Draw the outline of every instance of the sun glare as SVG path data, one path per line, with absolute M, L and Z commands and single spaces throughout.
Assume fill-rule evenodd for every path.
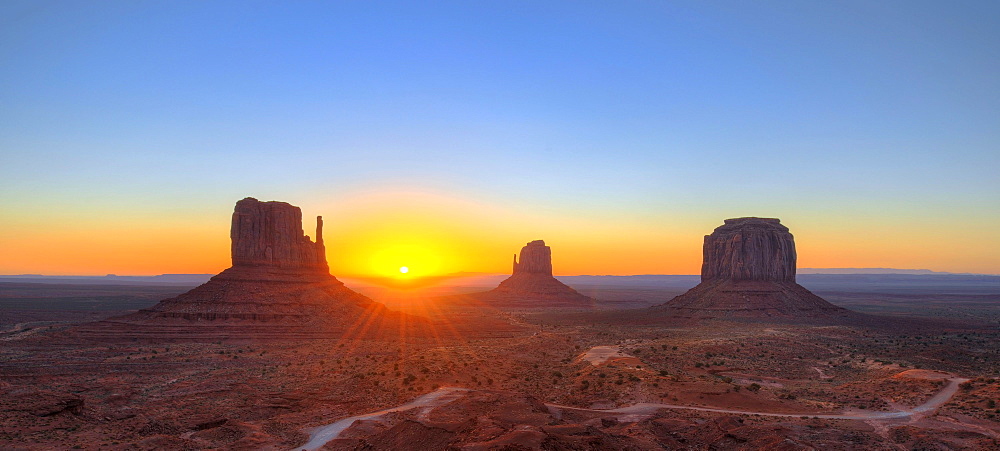
M 399 243 L 387 243 L 370 254 L 369 259 L 369 275 L 373 276 L 403 278 L 407 279 L 439 275 L 442 270 L 441 256 L 445 253 L 432 243 L 413 240 L 415 241 Z

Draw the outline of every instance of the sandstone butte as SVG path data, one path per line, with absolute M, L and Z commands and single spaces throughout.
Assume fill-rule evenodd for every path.
M 574 306 L 583 307 L 591 306 L 593 299 L 583 295 L 553 277 L 551 250 L 541 239 L 527 243 L 520 251 L 520 257 L 514 256 L 512 275 L 503 281 L 494 289 L 486 293 L 493 305 L 514 304 L 526 307 Z
M 353 335 L 389 336 L 402 332 L 400 324 L 416 328 L 426 327 L 427 321 L 389 310 L 385 306 L 351 290 L 329 272 L 323 241 L 322 218 L 317 216 L 315 243 L 303 232 L 301 209 L 284 202 L 262 202 L 249 197 L 237 202 L 232 218 L 230 237 L 232 266 L 211 278 L 208 282 L 176 297 L 163 300 L 153 307 L 128 315 L 81 326 L 75 332 L 84 337 L 103 338 L 194 339 L 226 337 L 281 338 L 308 338 Z
M 304 233 L 302 227 L 302 214 L 299 208 L 283 202 L 262 202 L 249 197 L 237 202 L 232 218 L 230 237 L 232 242 L 231 247 L 232 264 L 234 268 L 283 268 L 306 272 L 329 273 L 329 268 L 326 259 L 323 237 L 323 223 L 322 216 L 317 216 L 316 231 L 316 243 L 312 242 Z
M 701 283 L 690 290 L 653 309 L 664 311 L 672 316 L 683 318 L 825 318 L 851 315 L 850 311 L 833 305 L 796 283 L 796 254 L 793 236 L 778 219 L 770 218 L 744 217 L 729 219 L 704 239 Z

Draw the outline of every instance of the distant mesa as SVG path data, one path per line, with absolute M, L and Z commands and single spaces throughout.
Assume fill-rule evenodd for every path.
M 943 272 L 924 269 L 907 269 L 885 268 L 800 268 L 796 271 L 800 274 L 842 275 L 892 275 L 896 276 L 901 275 L 974 275 L 976 274 L 964 273 Z
M 78 332 L 86 336 L 102 336 L 177 339 L 224 336 L 252 336 L 256 338 L 298 338 L 351 333 L 353 329 L 371 331 L 398 330 L 400 314 L 349 289 L 329 273 L 323 241 L 322 218 L 317 216 L 315 243 L 303 233 L 301 209 L 284 202 L 262 202 L 249 197 L 237 202 L 232 218 L 230 237 L 232 266 L 213 277 L 207 282 L 179 296 L 161 301 L 150 309 L 81 327 Z M 410 319 L 406 324 L 421 325 L 421 320 Z
M 833 305 L 796 283 L 796 251 L 792 234 L 778 219 L 768 218 L 744 217 L 727 220 L 704 239 L 701 283 L 664 304 L 652 308 L 668 311 L 672 316 L 695 318 L 755 318 L 772 317 L 801 318 L 843 316 L 852 312 Z
M 524 302 L 523 306 L 589 306 L 594 301 L 561 282 L 553 276 L 551 247 L 545 245 L 544 240 L 536 240 L 528 243 L 521 249 L 519 258 L 515 254 L 513 264 L 512 275 L 500 283 L 498 287 L 488 292 L 489 296 L 493 298 L 494 304 L 515 303 Z

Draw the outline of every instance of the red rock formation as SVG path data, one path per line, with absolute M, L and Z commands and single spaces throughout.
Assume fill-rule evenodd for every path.
M 545 245 L 543 240 L 536 240 L 528 243 L 522 249 L 520 253 L 520 264 L 516 254 L 514 258 L 512 274 L 525 273 L 542 274 L 552 276 L 551 252 L 551 248 Z
M 80 327 L 83 336 L 102 336 L 182 339 L 219 336 L 241 336 L 294 338 L 347 331 L 363 317 L 369 333 L 389 333 L 398 327 L 399 314 L 349 289 L 329 273 L 322 236 L 322 219 L 317 217 L 317 240 L 314 244 L 302 231 L 300 208 L 281 202 L 262 202 L 248 197 L 236 203 L 231 230 L 233 266 L 218 274 L 204 284 L 176 297 L 164 300 L 148 310 Z M 419 325 L 422 321 L 410 319 L 411 323 Z
M 587 307 L 594 300 L 583 295 L 556 279 L 552 274 L 551 249 L 540 239 L 528 243 L 522 248 L 519 259 L 515 254 L 512 276 L 500 283 L 498 287 L 488 293 L 493 305 L 513 305 L 527 307 L 571 306 Z
M 747 218 L 726 219 L 724 225 L 716 228 L 712 234 L 705 236 L 703 252 L 702 281 L 715 279 L 795 282 L 796 255 L 793 237 L 785 226 L 781 225 L 779 219 L 746 217 Z
M 727 220 L 710 235 L 705 237 L 703 251 L 702 282 L 687 292 L 654 309 L 663 310 L 676 317 L 701 318 L 739 317 L 744 318 L 768 317 L 803 318 L 841 316 L 851 313 L 829 303 L 795 282 L 796 255 L 793 237 L 778 219 L 748 217 Z
M 329 268 L 326 259 L 322 235 L 322 216 L 317 216 L 317 240 L 314 244 L 302 231 L 302 213 L 298 207 L 282 202 L 261 202 L 256 199 L 249 197 L 238 202 L 233 213 L 231 231 L 231 252 L 233 267 L 248 267 L 265 266 L 281 268 L 297 268 L 328 272 Z

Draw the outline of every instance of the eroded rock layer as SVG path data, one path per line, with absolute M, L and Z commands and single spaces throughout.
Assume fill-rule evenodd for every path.
M 848 312 L 844 309 L 833 305 L 794 282 L 755 281 L 740 281 L 717 279 L 701 283 L 687 292 L 669 301 L 665 306 L 675 311 L 677 316 L 697 318 L 760 317 L 805 317 L 839 315 Z
M 702 281 L 717 279 L 732 280 L 772 281 L 795 282 L 796 260 L 795 247 L 792 234 L 778 219 L 746 217 L 725 220 L 725 224 L 715 229 L 712 234 L 705 236 L 703 252 Z
M 704 240 L 701 283 L 685 293 L 653 309 L 668 312 L 671 316 L 683 318 L 764 318 L 773 317 L 796 318 L 819 318 L 849 315 L 849 311 L 829 303 L 795 282 L 796 256 L 793 236 L 778 219 L 747 217 L 727 220 Z
M 545 245 L 543 240 L 536 240 L 528 243 L 520 251 L 520 262 L 515 254 L 512 274 L 526 273 L 547 275 L 552 277 L 551 248 Z
M 231 253 L 233 267 L 249 267 L 264 266 L 269 267 L 307 269 L 328 273 L 328 268 L 322 234 L 322 216 L 317 217 L 316 233 L 317 239 L 314 244 L 304 233 L 302 225 L 302 214 L 300 208 L 284 202 L 261 202 L 256 199 L 249 197 L 237 202 L 232 218 L 231 233 Z

